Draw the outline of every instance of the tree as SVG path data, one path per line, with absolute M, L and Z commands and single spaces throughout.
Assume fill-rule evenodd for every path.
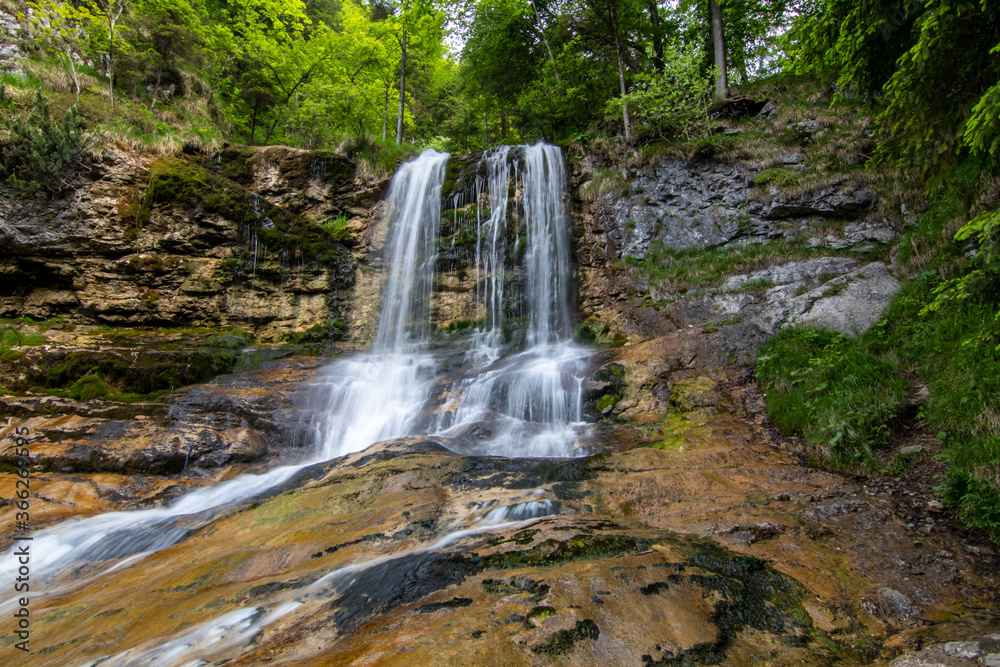
M 855 3 L 842 0 L 823 0 L 798 19 L 789 37 L 790 67 L 797 72 L 829 76 L 837 81 L 841 95 L 883 96 L 885 107 L 878 120 L 882 138 L 877 151 L 878 159 L 921 172 L 930 188 L 942 182 L 964 155 L 977 153 L 988 167 L 997 156 L 1000 140 L 1000 6 L 995 1 L 933 0 L 899 6 L 886 0 Z
M 107 53 L 108 60 L 106 73 L 108 77 L 109 97 L 112 108 L 114 108 L 114 54 L 116 30 L 127 8 L 135 0 L 104 0 L 103 15 L 107 29 L 108 44 Z
M 60 53 L 65 57 L 73 83 L 75 96 L 79 99 L 80 87 L 77 72 L 77 60 L 84 60 L 87 54 L 88 42 L 94 27 L 100 23 L 101 15 L 96 6 L 88 0 L 83 0 L 77 5 L 56 0 L 39 0 L 28 4 L 34 26 L 45 37 L 43 42 L 50 50 Z
M 715 93 L 717 97 L 722 98 L 726 97 L 728 93 L 728 86 L 725 33 L 722 10 L 717 0 L 709 0 L 710 20 L 714 59 L 716 70 L 716 76 Z
M 628 90 L 625 73 L 627 65 L 631 61 L 630 46 L 633 42 L 632 35 L 642 22 L 641 10 L 629 0 L 583 0 L 582 11 L 577 15 L 574 28 L 580 35 L 583 41 L 613 53 L 617 69 L 618 88 L 622 100 L 621 107 L 626 142 L 631 143 L 631 127 L 627 102 L 625 100 Z
M 73 167 L 79 163 L 81 154 L 89 144 L 89 140 L 84 133 L 82 121 L 77 114 L 75 106 L 68 109 L 58 124 L 52 119 L 49 106 L 41 92 L 37 91 L 34 105 L 27 117 L 16 117 L 7 124 L 11 140 L 2 150 L 3 171 L 13 185 L 35 189 L 44 188 L 55 194 L 65 188 Z M 6 94 L 0 87 L 0 100 Z
M 638 75 L 635 88 L 622 100 L 634 110 L 637 126 L 654 135 L 664 139 L 675 137 L 681 137 L 686 140 L 707 136 L 710 130 L 708 112 L 713 88 L 702 72 L 703 52 L 697 43 L 685 45 L 678 39 L 671 39 L 664 44 L 663 59 L 664 67 L 660 70 L 655 68 Z

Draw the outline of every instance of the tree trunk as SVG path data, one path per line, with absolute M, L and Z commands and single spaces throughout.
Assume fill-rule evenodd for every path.
M 406 45 L 407 37 L 405 27 L 402 34 L 401 47 L 400 71 L 399 88 L 399 97 L 396 136 L 396 146 L 402 145 L 403 127 L 405 96 L 405 79 L 406 57 Z
M 70 67 L 72 79 L 74 84 L 74 88 L 76 100 L 78 101 L 80 90 L 72 52 L 69 48 L 66 49 L 67 59 Z
M 627 93 L 625 83 L 622 53 L 620 35 L 617 16 L 612 16 L 612 22 L 613 26 L 619 75 L 620 89 L 622 97 L 622 106 L 626 143 L 631 143 L 630 122 L 627 104 L 624 99 Z
M 558 68 L 555 61 L 553 52 L 546 36 L 545 36 L 543 27 L 539 24 L 538 32 L 547 50 L 559 88 L 563 88 Z M 540 20 L 540 15 L 535 4 L 535 0 L 531 0 L 531 4 L 536 18 Z
M 252 146 L 254 145 L 254 140 L 256 121 L 259 101 L 255 101 L 252 112 L 250 131 L 250 140 L 249 145 Z
M 652 36 L 654 57 L 653 58 L 655 69 L 661 73 L 664 67 L 663 52 L 663 47 L 661 30 L 662 22 L 659 16 L 657 4 L 657 0 L 647 0 L 647 7 L 652 28 Z
M 162 72 L 162 63 L 159 64 L 158 71 L 156 81 L 152 95 L 152 99 L 150 107 L 150 111 L 153 111 L 158 93 L 160 85 Z
M 388 79 L 386 79 L 384 103 L 383 107 L 382 130 L 382 142 L 385 142 L 387 137 L 387 112 L 390 88 Z
M 715 95 L 720 98 L 726 97 L 728 93 L 728 83 L 727 74 L 726 51 L 722 10 L 717 0 L 709 0 L 712 39 L 714 50 L 714 57 L 717 73 Z
M 484 111 L 484 151 L 489 149 L 489 136 L 488 115 L 488 111 Z
M 112 110 L 114 107 L 113 71 L 113 49 L 114 23 L 112 17 L 112 6 L 110 1 L 108 7 L 109 35 L 108 68 L 109 88 L 109 98 Z

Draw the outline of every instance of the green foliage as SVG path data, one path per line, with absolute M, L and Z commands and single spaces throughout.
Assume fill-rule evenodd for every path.
M 1000 20 L 1000 8 L 992 1 L 941 0 L 899 3 L 889 0 L 850 2 L 846 0 L 821 0 L 804 11 L 789 34 L 788 49 L 792 68 L 800 73 L 813 72 L 837 78 L 841 98 L 853 95 L 884 96 L 884 109 L 878 120 L 882 133 L 877 155 L 882 162 L 920 171 L 932 186 L 940 183 L 968 152 L 995 157 L 1000 141 Z
M 83 124 L 74 106 L 69 108 L 58 123 L 52 119 L 49 105 L 39 90 L 33 108 L 24 116 L 15 116 L 4 121 L 4 129 L 10 133 L 11 141 L 2 148 L 5 175 L 10 183 L 20 188 L 34 190 L 43 188 L 54 193 L 65 188 L 75 166 L 80 164 L 82 154 L 90 142 L 83 132 Z M 0 88 L 0 98 L 4 94 Z
M 922 315 L 964 302 L 979 295 L 996 295 L 1000 286 L 1000 218 L 1000 210 L 983 213 L 975 217 L 958 230 L 954 237 L 957 242 L 965 242 L 971 238 L 975 239 L 978 252 L 970 267 L 960 276 L 942 281 L 934 290 L 935 299 L 921 310 Z M 995 341 L 997 337 L 995 331 L 989 330 L 963 343 L 968 344 L 978 341 Z M 1000 307 L 996 307 L 993 320 L 1000 323 Z M 1000 351 L 1000 341 L 997 341 L 996 351 Z
M 785 434 L 802 434 L 813 454 L 843 468 L 874 467 L 874 456 L 886 443 L 902 406 L 907 377 L 927 384 L 931 397 L 916 414 L 941 441 L 948 470 L 940 489 L 943 499 L 969 522 L 988 530 L 1000 540 L 1000 352 L 990 339 L 996 327 L 994 293 L 972 293 L 961 305 L 944 303 L 932 308 L 943 280 L 936 271 L 926 271 L 903 287 L 882 318 L 865 335 L 853 340 L 833 332 L 793 328 L 782 331 L 766 345 L 758 359 L 758 376 L 766 391 L 769 417 Z M 908 461 L 895 456 L 884 469 L 887 474 L 902 474 Z
M 348 221 L 346 215 L 341 214 L 337 217 L 328 221 L 321 226 L 335 239 L 339 241 L 343 241 L 350 237 L 350 232 L 347 228 Z
M 750 272 L 778 263 L 831 255 L 830 249 L 801 247 L 782 240 L 749 245 L 737 248 L 694 248 L 679 250 L 667 248 L 658 240 L 651 243 L 644 258 L 640 260 L 631 258 L 624 261 L 620 265 L 630 267 L 651 280 L 675 289 L 686 290 L 717 285 L 727 277 Z M 759 282 L 756 287 L 765 289 L 771 285 Z
M 705 57 L 699 46 L 686 46 L 678 41 L 672 39 L 664 47 L 664 64 L 662 68 L 640 73 L 631 92 L 620 98 L 613 99 L 608 103 L 609 111 L 615 115 L 621 112 L 622 105 L 626 103 L 637 122 L 637 131 L 643 130 L 658 138 L 680 138 L 686 141 L 701 137 L 707 137 L 710 132 L 708 109 L 712 99 L 713 90 L 711 80 L 704 76 L 701 65 Z
M 934 272 L 926 272 L 904 287 L 880 322 L 865 337 L 865 341 L 875 353 L 892 353 L 927 383 L 932 397 L 923 412 L 929 427 L 943 441 L 949 472 L 943 490 L 947 500 L 972 522 L 991 529 L 1000 537 L 1000 504 L 986 502 L 1000 490 L 1000 353 L 990 340 L 996 328 L 996 294 L 973 294 L 958 307 L 951 305 L 928 309 L 943 280 Z
M 22 325 L 11 322 L 0 324 L 0 351 L 7 351 L 13 348 L 44 345 L 47 341 L 44 335 L 40 333 L 31 331 L 26 331 Z
M 892 425 L 905 405 L 906 380 L 901 375 L 899 362 L 889 356 L 878 357 L 839 332 L 789 326 L 764 345 L 757 361 L 757 374 L 766 392 L 769 418 L 783 433 L 801 435 L 815 457 L 837 467 L 847 469 L 870 468 L 874 466 L 878 452 L 891 442 Z

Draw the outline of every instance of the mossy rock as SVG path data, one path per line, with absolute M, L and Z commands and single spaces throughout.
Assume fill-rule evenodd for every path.
M 589 318 L 577 326 L 573 333 L 573 340 L 578 343 L 586 345 L 593 345 L 601 347 L 619 347 L 627 344 L 627 337 L 623 332 L 612 324 L 596 318 Z
M 302 218 L 276 206 L 234 182 L 186 159 L 166 156 L 151 163 L 149 183 L 138 210 L 137 220 L 140 227 L 148 221 L 151 209 L 155 206 L 169 206 L 217 214 L 238 224 L 240 230 L 248 229 L 251 235 L 272 250 L 282 249 L 284 256 L 329 264 L 335 263 L 353 265 L 353 257 L 331 232 L 322 226 Z
M 96 398 L 107 398 L 110 392 L 107 385 L 99 375 L 87 375 L 74 382 L 69 389 L 68 393 L 68 397 L 76 400 L 88 400 Z
M 678 381 L 671 389 L 670 404 L 679 412 L 688 412 L 701 408 L 717 405 L 721 401 L 721 396 L 717 390 L 718 383 L 709 378 L 703 376 L 694 379 Z

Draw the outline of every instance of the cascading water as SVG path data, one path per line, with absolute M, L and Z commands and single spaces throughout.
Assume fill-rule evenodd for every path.
M 453 400 L 439 414 L 436 424 L 439 435 L 452 437 L 463 453 L 523 457 L 562 457 L 583 455 L 574 445 L 586 436 L 587 427 L 581 423 L 582 386 L 587 351 L 571 343 L 571 256 L 564 212 L 565 176 L 560 150 L 554 146 L 537 145 L 524 148 L 523 176 L 519 181 L 526 230 L 522 296 L 527 314 L 526 349 L 514 356 L 489 363 L 460 382 Z M 493 240 L 506 219 L 497 209 L 506 210 L 507 172 L 499 172 L 490 161 L 507 155 L 506 150 L 489 157 L 491 223 L 485 230 Z M 497 334 L 475 340 L 476 345 L 490 349 L 497 344 Z M 498 355 L 480 352 L 471 358 L 495 360 Z M 494 273 L 502 276 L 506 267 L 496 266 Z M 493 195 L 503 189 L 503 201 Z M 497 325 L 491 322 L 491 332 L 497 332 Z
M 429 150 L 400 169 L 391 184 L 389 233 L 385 258 L 388 272 L 377 335 L 371 352 L 331 363 L 324 384 L 326 398 L 315 456 L 300 465 L 280 467 L 261 475 L 248 475 L 183 496 L 168 507 L 132 512 L 119 512 L 61 524 L 34 536 L 34 549 L 45 558 L 34 561 L 33 576 L 50 577 L 81 563 L 128 559 L 89 576 L 98 576 L 177 543 L 212 519 L 221 508 L 243 503 L 286 482 L 302 467 L 363 449 L 375 443 L 402 436 L 424 434 L 459 453 L 513 457 L 569 457 L 587 454 L 579 444 L 588 434 L 580 416 L 586 350 L 570 343 L 571 264 L 564 212 L 565 175 L 558 147 L 537 145 L 519 149 L 501 148 L 486 156 L 488 219 L 477 218 L 477 264 L 484 317 L 463 356 L 468 366 L 458 373 L 449 372 L 442 358 L 453 354 L 432 341 L 430 319 L 446 155 Z M 521 304 L 526 316 L 523 350 L 504 358 L 502 354 L 510 275 L 521 271 Z M 521 191 L 521 220 L 512 220 L 509 191 L 512 174 L 515 192 Z M 510 246 L 511 225 L 517 222 L 514 244 L 526 243 L 521 267 L 507 258 L 519 256 Z M 523 154 L 523 166 L 513 158 L 515 151 Z M 3 568 L 15 567 L 8 554 Z M 74 575 L 70 587 L 85 580 Z
M 477 298 L 485 307 L 485 318 L 480 330 L 476 332 L 469 360 L 473 364 L 495 361 L 499 357 L 502 338 L 502 327 L 504 319 L 504 298 L 505 262 L 508 188 L 511 174 L 510 147 L 503 145 L 484 158 L 486 170 L 485 184 L 487 189 L 489 217 L 483 221 L 480 209 L 476 208 L 476 270 Z M 481 200 L 480 192 L 483 184 L 479 179 L 476 189 L 476 202 Z
M 426 381 L 434 374 L 434 358 L 426 352 L 426 326 L 429 322 L 431 294 L 435 268 L 436 240 L 440 219 L 440 196 L 448 155 L 429 150 L 397 171 L 390 189 L 389 212 L 390 226 L 385 258 L 390 273 L 383 293 L 381 315 L 374 345 L 370 354 L 335 362 L 327 372 L 326 409 L 321 422 L 321 456 L 326 459 L 360 450 L 376 442 L 410 434 L 415 420 L 426 402 L 428 391 Z
M 523 170 L 510 147 L 501 147 L 483 157 L 484 176 L 475 183 L 477 296 L 485 316 L 467 344 L 466 369 L 457 380 L 444 376 L 438 353 L 432 352 L 428 324 L 437 256 L 435 238 L 440 222 L 440 194 L 447 156 L 429 151 L 400 170 L 394 179 L 390 199 L 390 230 L 386 258 L 389 270 L 378 331 L 371 355 L 332 364 L 328 376 L 328 400 L 322 440 L 326 457 L 352 453 L 380 440 L 423 433 L 464 454 L 516 457 L 562 457 L 583 455 L 575 446 L 587 429 L 581 422 L 581 402 L 586 350 L 570 343 L 571 256 L 564 212 L 565 176 L 560 150 L 555 146 L 535 145 L 516 151 L 523 154 Z M 520 269 L 524 286 L 520 296 L 527 315 L 524 351 L 501 359 L 508 275 Z M 508 261 L 510 187 L 512 174 L 516 191 L 520 190 L 526 248 L 521 268 Z M 440 409 L 432 407 L 433 388 L 444 385 L 450 398 Z M 482 216 L 479 204 L 488 205 L 489 217 Z

